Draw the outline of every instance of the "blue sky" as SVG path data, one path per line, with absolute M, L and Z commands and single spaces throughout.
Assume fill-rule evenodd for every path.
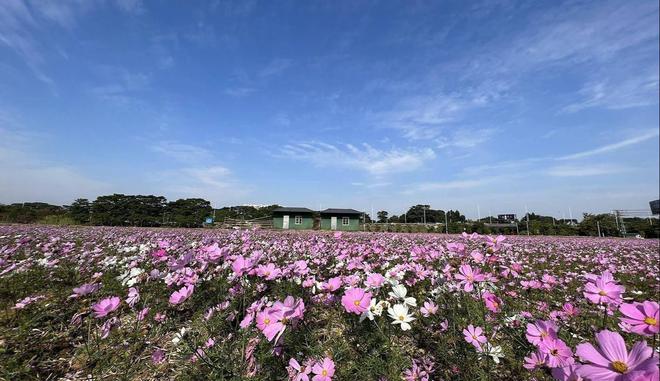
M 214 206 L 279 203 L 283 205 L 387 210 L 395 214 L 418 202 L 442 209 L 460 209 L 465 215 L 531 210 L 556 216 L 623 209 L 645 209 L 659 194 L 658 46 L 658 1 L 417 1 L 245 1 L 173 2 L 126 0 L 28 1 L 4 0 L 0 6 L 0 202 L 37 201 L 68 203 L 75 198 L 111 193 L 160 194 L 170 198 L 199 196 L 211 200 Z

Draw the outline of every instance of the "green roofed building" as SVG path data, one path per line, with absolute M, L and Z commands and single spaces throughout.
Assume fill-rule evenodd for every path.
M 273 210 L 273 227 L 276 229 L 294 229 L 298 230 L 307 229 L 312 229 L 314 225 L 313 211 L 307 208 L 297 207 L 282 207 Z
M 336 209 L 330 208 L 320 212 L 321 218 L 320 226 L 322 230 L 354 231 L 358 231 L 360 228 L 360 217 L 363 213 L 353 209 Z

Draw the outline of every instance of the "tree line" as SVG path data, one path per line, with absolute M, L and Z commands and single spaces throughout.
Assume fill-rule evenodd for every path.
M 97 197 L 93 202 L 83 198 L 76 199 L 69 205 L 62 206 L 52 205 L 45 203 L 16 203 L 8 205 L 0 205 L 0 221 L 20 223 L 43 223 L 118 226 L 141 226 L 150 227 L 163 226 L 186 227 L 201 227 L 207 217 L 211 216 L 213 210 L 209 201 L 199 198 L 180 199 L 168 202 L 164 196 L 111 194 Z
M 213 210 L 209 201 L 199 198 L 180 199 L 168 202 L 164 196 L 111 194 L 97 197 L 93 202 L 82 198 L 74 200 L 70 205 L 61 206 L 40 202 L 17 203 L 6 205 L 0 204 L 0 222 L 11 223 L 28 223 L 155 227 L 160 226 L 183 227 L 201 227 L 207 217 L 215 216 L 215 221 L 223 221 L 227 219 L 244 219 L 269 218 L 274 210 L 280 206 L 276 204 L 262 207 L 244 206 L 229 206 Z M 574 219 L 562 219 L 530 213 L 514 221 L 519 226 L 499 227 L 488 226 L 490 222 L 500 222 L 496 217 L 488 216 L 475 221 L 467 219 L 460 211 L 432 209 L 429 205 L 419 204 L 410 207 L 405 214 L 390 216 L 388 212 L 383 210 L 377 212 L 377 223 L 406 224 L 407 227 L 396 228 L 402 231 L 412 231 L 410 224 L 448 224 L 442 229 L 433 231 L 446 231 L 450 233 L 475 232 L 482 234 L 527 234 L 527 226 L 531 235 L 572 235 L 595 236 L 599 234 L 603 236 L 620 236 L 622 222 L 628 234 L 639 234 L 648 238 L 659 236 L 659 223 L 658 219 L 638 218 L 627 218 L 617 221 L 612 214 L 584 214 L 581 222 Z M 366 212 L 361 218 L 361 222 L 369 224 L 374 222 Z

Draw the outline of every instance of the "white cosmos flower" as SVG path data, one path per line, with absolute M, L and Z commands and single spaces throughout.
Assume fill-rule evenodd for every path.
M 407 295 L 407 290 L 405 286 L 400 284 L 399 284 L 392 287 L 392 291 L 388 294 L 392 297 L 396 299 L 402 300 L 405 304 L 413 307 L 417 306 L 416 301 L 413 297 L 406 297 Z
M 504 358 L 502 347 L 498 345 L 499 346 L 493 346 L 489 343 L 486 343 L 484 347 L 483 351 L 478 353 L 479 358 L 481 359 L 486 355 L 490 356 L 496 364 L 500 364 L 500 358 Z
M 403 331 L 410 330 L 412 325 L 408 324 L 414 320 L 415 320 L 408 312 L 408 307 L 403 304 L 397 304 L 388 309 L 388 313 L 389 317 L 393 319 L 392 324 L 399 324 Z
M 372 321 L 373 321 L 375 316 L 381 316 L 381 315 L 383 311 L 383 306 L 382 302 L 377 302 L 375 298 L 371 299 L 369 308 L 363 313 L 362 314 L 360 318 L 360 322 L 361 322 L 366 318 L 367 318 Z

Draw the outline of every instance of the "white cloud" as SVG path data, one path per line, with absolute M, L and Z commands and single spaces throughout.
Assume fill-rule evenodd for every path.
M 558 166 L 552 167 L 547 170 L 547 174 L 556 177 L 573 177 L 594 176 L 614 174 L 623 172 L 627 170 L 626 168 L 615 165 L 588 165 L 580 165 Z
M 397 149 L 383 150 L 377 149 L 365 143 L 359 146 L 348 144 L 340 146 L 317 142 L 284 145 L 280 154 L 291 159 L 309 161 L 319 167 L 330 167 L 334 166 L 352 169 L 366 172 L 372 175 L 384 175 L 393 173 L 414 171 L 422 167 L 425 162 L 435 158 L 435 152 L 429 148 L 423 149 Z
M 247 96 L 255 92 L 256 90 L 255 88 L 251 87 L 234 87 L 232 88 L 228 88 L 224 90 L 224 93 L 230 96 L 239 98 Z
M 636 75 L 617 82 L 609 81 L 597 81 L 586 84 L 579 92 L 582 98 L 581 100 L 565 107 L 563 111 L 571 113 L 576 112 L 583 109 L 595 107 L 602 107 L 610 109 L 622 109 L 634 107 L 653 105 L 658 103 L 659 79 L 657 69 L 649 75 Z M 634 73 L 628 73 L 629 76 Z
M 467 149 L 476 147 L 488 141 L 496 133 L 496 129 L 485 128 L 487 129 L 475 129 L 477 130 L 460 129 L 449 136 L 438 137 L 436 140 L 438 148 L 460 148 Z
M 444 190 L 472 189 L 482 187 L 490 180 L 484 178 L 482 179 L 459 180 L 443 182 L 425 182 L 411 185 L 407 190 L 402 192 L 406 194 L 413 194 L 417 192 L 424 192 Z
M 659 137 L 659 132 L 656 128 L 652 130 L 647 130 L 641 133 L 637 136 L 614 143 L 606 145 L 593 149 L 564 156 L 558 158 L 558 160 L 570 160 L 583 158 L 606 153 L 614 151 L 646 141 L 655 138 Z
M 293 64 L 293 60 L 287 59 L 277 58 L 268 63 L 265 67 L 258 72 L 258 76 L 263 77 L 268 77 L 273 76 L 279 74 L 283 72 L 287 69 Z
M 211 152 L 205 148 L 193 145 L 170 141 L 160 141 L 149 148 L 154 152 L 159 153 L 181 162 L 198 162 L 211 160 L 213 156 Z

